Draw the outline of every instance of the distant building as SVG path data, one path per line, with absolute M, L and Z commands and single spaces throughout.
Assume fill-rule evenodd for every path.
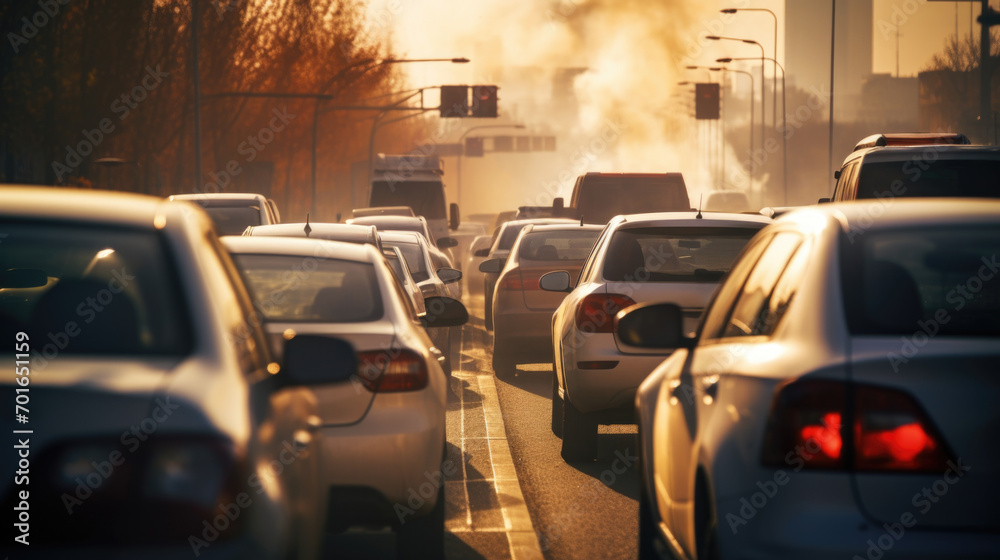
M 893 77 L 889 74 L 872 74 L 862 83 L 861 98 L 865 101 L 860 105 L 859 120 L 877 127 L 881 130 L 890 131 L 913 131 L 922 130 L 920 119 L 920 91 L 918 77 Z

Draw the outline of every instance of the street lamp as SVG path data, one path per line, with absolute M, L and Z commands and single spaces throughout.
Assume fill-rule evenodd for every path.
M 721 13 L 734 14 L 741 11 L 746 12 L 766 12 L 770 14 L 774 22 L 774 32 L 773 55 L 772 61 L 777 65 L 778 25 L 777 17 L 774 12 L 769 9 L 763 8 L 727 8 L 720 10 Z M 772 110 L 776 115 L 776 99 L 777 71 L 773 66 L 774 72 L 772 79 L 772 91 L 773 97 Z M 772 117 L 772 127 L 775 127 L 776 117 Z
M 787 123 L 786 122 L 786 91 L 785 70 L 775 59 L 768 59 L 781 71 L 782 79 L 782 130 L 781 135 L 782 139 L 783 181 L 783 201 L 787 207 L 787 137 L 785 136 Z M 720 63 L 726 63 L 734 61 L 749 60 L 756 60 L 756 58 L 748 57 L 739 57 L 735 58 L 721 58 L 716 61 Z
M 749 147 L 751 155 L 750 161 L 748 166 L 749 172 L 749 189 L 752 193 L 753 187 L 753 177 L 754 163 L 752 155 L 754 143 L 753 138 L 754 105 L 753 94 L 755 90 L 754 81 L 752 73 L 746 71 L 731 69 L 727 67 L 723 67 L 722 72 L 732 72 L 746 75 L 750 80 L 750 96 L 748 97 L 750 110 L 749 133 Z M 721 58 L 716 61 L 723 64 L 727 63 L 732 59 Z
M 709 133 L 719 136 L 719 143 L 710 142 L 710 144 L 716 144 L 719 152 L 717 158 L 721 164 L 715 170 L 716 175 L 722 175 L 724 184 L 725 158 L 725 104 L 722 103 L 721 134 L 719 131 L 720 126 L 717 124 L 714 131 L 709 127 Z M 687 70 L 705 70 L 709 77 L 709 83 L 714 83 L 711 72 L 717 72 L 723 69 L 719 67 L 714 67 L 694 65 L 685 66 Z
M 761 132 L 761 147 L 763 148 L 765 141 L 765 133 L 763 124 L 766 120 L 765 105 L 765 97 L 764 87 L 765 81 L 764 68 L 765 52 L 763 46 L 755 40 L 721 36 L 707 36 L 706 39 L 718 41 L 724 40 L 741 42 L 745 44 L 753 44 L 760 48 L 761 54 L 760 58 L 761 66 L 762 97 L 761 102 L 761 119 L 762 123 Z M 751 159 L 755 155 L 751 153 Z
M 525 125 L 521 124 L 497 124 L 493 125 L 484 125 L 474 126 L 464 131 L 459 138 L 458 143 L 462 150 L 457 159 L 456 188 L 456 203 L 461 204 L 462 182 L 461 162 L 464 156 L 464 140 L 469 133 L 476 130 L 491 128 L 503 128 L 526 129 Z

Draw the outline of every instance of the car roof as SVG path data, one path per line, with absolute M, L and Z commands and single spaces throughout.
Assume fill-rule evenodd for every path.
M 665 212 L 634 214 L 616 216 L 608 223 L 614 227 L 647 226 L 702 227 L 750 227 L 767 225 L 773 221 L 769 218 L 756 213 L 696 212 L 687 211 L 683 212 Z
M 347 260 L 365 262 L 371 262 L 377 250 L 372 246 L 324 239 L 285 237 L 257 237 L 225 236 L 220 239 L 230 252 L 238 254 L 257 254 L 284 255 Z
M 421 216 L 375 215 L 371 216 L 365 216 L 352 218 L 346 223 L 358 225 L 373 225 L 377 227 L 383 227 L 391 229 L 394 227 L 423 228 L 426 223 L 426 219 Z
M 799 223 L 802 229 L 813 230 L 823 219 L 838 221 L 843 231 L 874 231 L 904 228 L 941 226 L 950 225 L 1000 224 L 1000 200 L 992 199 L 954 198 L 912 199 L 898 198 L 888 204 L 876 199 L 859 200 L 818 205 L 799 208 L 788 213 L 775 220 L 775 224 Z
M 844 164 L 857 159 L 863 158 L 867 161 L 909 161 L 918 156 L 929 155 L 924 158 L 928 163 L 938 159 L 958 160 L 962 159 L 975 160 L 1000 160 L 1000 146 L 935 144 L 929 145 L 901 146 L 891 146 L 864 148 L 854 151 L 844 160 Z M 930 153 L 934 154 L 933 158 L 929 157 Z
M 525 227 L 525 231 L 529 228 L 531 233 L 555 231 L 600 231 L 604 229 L 605 225 L 601 224 L 585 224 L 581 225 L 577 220 L 572 224 L 530 224 Z
M 240 206 L 248 203 L 267 204 L 267 199 L 263 195 L 255 193 L 190 193 L 186 194 L 170 195 L 169 200 L 185 200 L 199 203 L 203 206 L 211 207 Z
M 324 223 L 309 223 L 310 231 L 308 237 L 305 232 L 306 223 L 288 223 L 252 226 L 248 229 L 250 236 L 305 237 L 336 240 L 354 243 L 366 243 L 373 240 L 372 231 L 374 226 L 368 225 L 358 225 L 335 223 Z
M 156 223 L 158 215 L 168 218 L 167 214 L 173 214 L 175 209 L 191 209 L 190 203 L 180 201 L 174 202 L 152 196 L 130 193 L 71 188 L 10 185 L 0 185 L 0 215 L 21 218 L 57 219 L 81 222 L 96 222 L 135 227 L 155 228 L 163 226 Z
M 579 220 L 566 218 L 531 218 L 527 219 L 511 220 L 502 223 L 500 227 L 507 226 L 521 226 L 531 224 L 543 225 L 548 224 L 579 224 Z

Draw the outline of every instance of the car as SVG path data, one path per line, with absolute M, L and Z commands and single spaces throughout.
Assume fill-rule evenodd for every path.
M 495 374 L 499 376 L 512 374 L 518 363 L 552 362 L 551 317 L 566 294 L 540 290 L 539 279 L 543 274 L 556 270 L 566 270 L 575 280 L 603 226 L 573 224 L 543 225 L 528 224 L 522 229 L 506 259 L 497 258 L 482 265 L 491 273 L 499 274 L 494 293 L 492 305 L 494 330 L 492 363 Z
M 1000 201 L 945 199 L 898 200 L 872 221 L 869 201 L 816 206 L 787 213 L 751 240 L 714 297 L 695 336 L 686 336 L 679 307 L 673 303 L 649 303 L 624 310 L 615 321 L 619 339 L 638 351 L 677 348 L 644 382 L 636 396 L 640 449 L 640 558 L 657 558 L 659 550 L 674 558 L 874 558 L 896 556 L 910 558 L 989 558 L 1000 549 L 1000 512 L 992 504 L 1000 494 L 1000 450 L 984 435 L 1000 424 L 1000 388 L 995 381 L 1000 331 Z
M 486 257 L 479 269 L 484 275 L 484 320 L 487 331 L 493 331 L 492 306 L 494 289 L 498 276 L 498 272 L 486 272 L 482 267 L 487 260 L 500 259 L 506 259 L 521 230 L 529 224 L 568 224 L 581 223 L 577 220 L 562 218 L 533 218 L 535 219 L 513 220 L 502 223 L 497 229 L 493 236 L 494 240 L 489 249 L 476 251 L 473 255 Z
M 413 307 L 418 315 L 426 312 L 426 308 L 423 295 L 419 287 L 411 274 L 405 259 L 398 247 L 387 247 L 383 250 L 383 254 L 396 276 L 403 290 L 408 296 Z
M 705 200 L 703 210 L 714 212 L 728 212 L 735 213 L 751 211 L 751 206 L 747 193 L 743 191 L 733 190 L 717 190 L 709 192 Z
M 247 226 L 252 226 L 274 224 L 279 222 L 279 217 L 276 209 L 268 199 L 262 195 L 254 193 L 202 193 L 198 194 L 179 194 L 170 196 L 168 200 L 183 200 L 199 204 L 209 214 L 219 235 L 239 235 Z
M 0 284 L 0 324 L 5 342 L 0 352 L 12 371 L 0 383 L 23 412 L 15 451 L 1 457 L 3 499 L 25 524 L 14 532 L 30 545 L 31 557 L 232 558 L 318 558 L 323 536 L 318 482 L 319 456 L 310 421 L 319 412 L 310 385 L 343 383 L 358 370 L 353 347 L 339 339 L 292 335 L 282 344 L 283 360 L 273 358 L 242 280 L 216 236 L 210 217 L 195 204 L 141 195 L 61 188 L 0 186 L 0 223 L 4 232 Z
M 601 234 L 581 271 L 577 282 L 565 271 L 550 272 L 539 279 L 542 290 L 569 293 L 552 316 L 551 335 L 553 341 L 555 374 L 552 386 L 552 431 L 562 437 L 561 456 L 568 462 L 592 460 L 596 454 L 598 424 L 633 423 L 635 391 L 648 374 L 663 360 L 663 354 L 626 348 L 613 330 L 613 319 L 618 311 L 634 304 L 671 298 L 682 306 L 687 330 L 694 330 L 702 311 L 719 282 L 743 247 L 770 220 L 757 214 L 669 212 L 619 216 L 612 219 Z
M 897 134 L 877 134 L 863 139 L 847 157 L 835 176 L 838 180 L 831 198 L 820 198 L 819 203 L 878 198 L 885 201 L 897 198 L 928 197 L 973 197 L 996 198 L 1000 196 L 1000 146 L 970 145 L 968 138 L 960 134 L 920 133 L 901 133 Z
M 485 280 L 482 272 L 479 271 L 479 266 L 486 258 L 493 241 L 493 236 L 489 235 L 481 235 L 475 237 L 471 242 L 466 253 L 465 263 L 462 269 L 464 278 L 464 293 L 472 295 L 482 295 L 484 292 Z
M 611 173 L 589 172 L 577 177 L 571 196 L 571 206 L 577 217 L 587 223 L 604 224 L 617 215 L 650 212 L 685 211 L 691 209 L 687 188 L 682 173 Z
M 418 233 L 424 236 L 428 243 L 428 249 L 434 262 L 435 268 L 455 268 L 455 261 L 449 250 L 457 245 L 457 240 L 450 237 L 434 239 L 429 228 L 427 219 L 422 216 L 415 217 L 395 216 L 368 216 L 355 218 L 348 220 L 347 224 L 374 226 L 379 231 L 408 231 Z
M 391 215 L 404 216 L 415 216 L 413 209 L 408 206 L 383 206 L 381 207 L 358 208 L 353 210 L 352 214 L 354 218 L 373 216 Z
M 431 297 L 445 297 L 459 300 L 462 294 L 454 286 L 461 281 L 462 273 L 456 269 L 446 267 L 436 268 L 429 251 L 429 244 L 422 235 L 412 232 L 396 232 L 389 231 L 379 233 L 381 241 L 387 248 L 398 248 L 404 258 L 412 276 L 425 299 Z M 430 326 L 428 331 L 432 339 L 445 356 L 444 371 L 451 376 L 455 356 L 460 345 L 461 337 L 460 329 L 455 327 Z
M 288 223 L 272 225 L 247 227 L 242 233 L 243 236 L 254 237 L 298 237 L 329 240 L 360 244 L 367 244 L 372 245 L 381 250 L 382 244 L 375 226 L 369 226 L 334 223 Z
M 445 185 L 443 181 L 444 169 L 441 157 L 420 154 L 390 155 L 379 153 L 372 163 L 372 174 L 370 184 L 369 207 L 402 206 L 410 207 L 417 216 L 423 216 L 427 221 L 431 234 L 427 236 L 431 243 L 436 243 L 438 239 L 447 238 L 449 230 L 456 230 L 460 224 L 459 206 L 455 203 L 448 204 Z
M 439 363 L 439 354 L 422 326 L 436 325 L 459 326 L 468 320 L 464 305 L 453 299 L 429 297 L 426 304 L 436 314 L 419 316 L 408 303 L 383 255 L 375 247 L 322 240 L 238 237 L 227 237 L 222 240 L 247 280 L 256 307 L 264 312 L 266 333 L 274 351 L 279 349 L 288 332 L 344 338 L 352 343 L 359 356 L 358 373 L 351 384 L 313 387 L 319 410 L 316 434 L 322 466 L 320 494 L 326 498 L 325 527 L 333 533 L 359 526 L 388 525 L 397 528 L 399 556 L 443 558 L 444 516 L 444 487 L 441 473 L 445 447 L 445 422 L 447 379 Z M 438 488 L 419 505 L 409 501 L 409 491 L 426 483 L 425 473 L 438 473 Z M 410 510 L 405 516 L 396 516 L 400 503 Z
M 454 267 L 466 272 L 470 272 L 470 269 L 466 268 L 465 264 L 468 259 L 469 248 L 473 240 L 477 237 L 486 234 L 485 226 L 481 224 L 473 222 L 465 222 L 460 225 L 458 229 L 451 233 L 451 237 L 456 240 L 455 246 L 451 248 L 451 252 L 454 257 Z

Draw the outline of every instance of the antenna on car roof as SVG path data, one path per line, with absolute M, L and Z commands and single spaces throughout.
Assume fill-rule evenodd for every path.
M 703 197 L 703 193 L 702 193 L 699 198 L 699 205 L 697 214 L 695 218 L 698 219 L 703 219 L 702 211 Z
M 307 213 L 306 222 L 304 228 L 304 232 L 307 238 L 308 237 L 309 237 L 312 230 L 312 229 L 309 223 L 309 213 Z
M 582 215 L 580 217 L 580 226 L 584 226 L 584 219 Z

